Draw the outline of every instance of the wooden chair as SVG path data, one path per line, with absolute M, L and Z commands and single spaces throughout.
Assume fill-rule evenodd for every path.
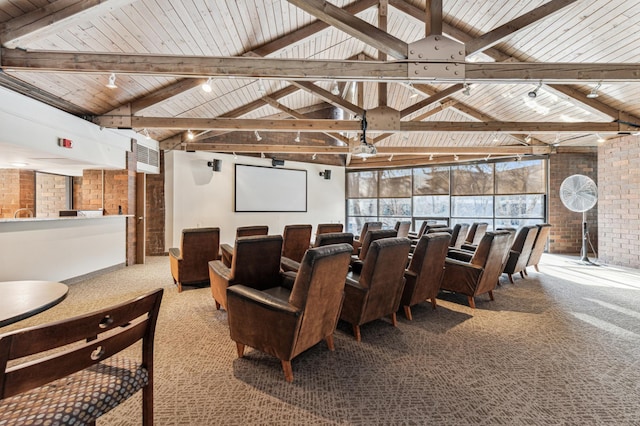
M 324 339 L 330 350 L 334 350 L 333 337 L 344 294 L 344 285 L 352 246 L 348 244 L 338 244 L 309 249 L 302 260 L 300 270 L 291 289 L 284 287 L 279 287 L 261 291 L 241 285 L 230 287 L 227 291 L 229 328 L 231 339 L 236 342 L 238 356 L 243 358 L 245 346 L 249 346 L 280 358 L 286 381 L 293 382 L 291 360 L 298 355 Z
M 238 227 L 236 230 L 236 235 L 235 239 L 243 237 L 262 235 L 268 235 L 269 228 L 265 225 L 260 225 L 258 226 L 248 226 Z M 220 246 L 221 257 L 222 261 L 227 267 L 231 267 L 234 247 L 229 244 L 225 243 Z
M 209 279 L 208 268 L 208 262 L 220 258 L 219 252 L 220 232 L 220 228 L 207 227 L 205 228 L 191 228 L 182 230 L 181 248 L 169 248 L 169 254 L 170 266 L 172 275 L 174 282 L 178 287 L 178 292 L 182 292 L 183 285 L 190 284 L 208 283 Z
M 142 425 L 153 425 L 153 360 L 155 327 L 163 292 L 161 288 L 135 299 L 101 310 L 48 324 L 23 329 L 0 335 L 0 423 L 16 425 L 39 424 L 58 424 L 95 425 L 95 420 L 142 389 Z M 114 355 L 142 340 L 140 362 Z M 28 361 L 23 360 L 7 369 L 7 362 L 29 356 Z

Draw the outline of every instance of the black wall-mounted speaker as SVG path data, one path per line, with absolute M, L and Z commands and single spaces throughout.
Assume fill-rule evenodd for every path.
M 331 170 L 327 169 L 323 170 L 325 171 L 319 173 L 321 177 L 322 175 L 326 181 L 331 179 Z
M 221 171 L 221 167 L 222 161 L 218 159 L 214 159 L 213 161 L 209 161 L 207 164 L 208 166 L 212 168 L 214 172 L 219 172 Z
M 285 162 L 285 160 L 284 160 L 273 158 L 272 161 L 272 165 L 273 167 L 280 166 L 284 166 Z

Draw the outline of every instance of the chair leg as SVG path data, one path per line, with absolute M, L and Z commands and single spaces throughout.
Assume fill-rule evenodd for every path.
M 245 345 L 240 343 L 236 342 L 237 350 L 238 357 L 241 358 L 243 357 Z
M 285 377 L 285 380 L 290 383 L 293 382 L 293 374 L 292 370 L 291 361 L 287 361 L 281 360 L 281 362 Z
M 404 313 L 406 318 L 411 321 L 412 319 L 412 315 L 410 306 L 406 305 L 404 307 L 403 305 Z
M 468 300 L 469 306 L 473 309 L 475 309 L 475 304 L 473 296 L 468 296 Z
M 528 272 L 526 268 L 522 271 L 526 277 L 527 275 L 528 277 Z
M 537 264 L 535 264 L 534 267 L 537 272 L 539 272 L 539 269 Z
M 143 401 L 142 414 L 143 419 L 142 420 L 143 426 L 151 426 L 154 424 L 153 411 L 153 384 L 151 381 L 148 385 L 143 388 L 142 397 Z
M 395 312 L 391 314 L 391 318 L 392 324 L 394 327 L 397 327 L 397 315 Z
M 491 301 L 492 301 L 496 300 L 494 298 L 493 292 L 491 289 L 488 293 Z
M 358 325 L 353 325 L 353 329 L 354 335 L 356 341 L 360 342 L 361 340 L 360 326 Z
M 221 305 L 220 304 L 218 301 L 215 301 L 216 310 L 220 310 Z
M 523 279 L 525 279 L 525 275 L 523 271 L 520 271 L 520 274 Z
M 335 350 L 333 334 L 329 334 L 331 335 L 326 336 L 325 339 L 326 342 L 329 350 L 332 351 L 334 351 Z
M 182 291 L 182 284 L 179 280 L 177 283 L 178 289 L 178 293 L 181 293 Z
M 434 310 L 435 310 L 437 306 L 437 303 L 435 295 L 434 297 L 430 298 L 431 303 L 433 311 Z
M 508 277 L 511 284 L 514 284 L 514 280 L 513 279 L 512 274 L 508 273 Z

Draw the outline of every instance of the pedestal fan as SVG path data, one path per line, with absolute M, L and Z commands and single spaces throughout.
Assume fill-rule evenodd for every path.
M 586 212 L 595 206 L 598 197 L 596 183 L 588 176 L 576 174 L 566 178 L 561 185 L 560 190 L 560 197 L 562 202 L 566 208 L 574 212 L 582 213 L 582 238 L 581 257 L 580 261 L 590 264 L 587 253 L 588 231 L 586 217 Z

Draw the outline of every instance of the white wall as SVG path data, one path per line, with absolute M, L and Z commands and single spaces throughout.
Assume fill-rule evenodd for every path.
M 308 207 L 307 212 L 295 213 L 234 213 L 234 163 L 271 167 L 271 158 L 264 159 L 241 156 L 236 160 L 233 155 L 198 152 L 172 151 L 165 153 L 166 248 L 179 247 L 182 228 L 215 226 L 221 228 L 221 242 L 233 244 L 237 227 L 252 225 L 269 225 L 269 234 L 281 234 L 286 224 L 313 224 L 314 233 L 317 223 L 345 222 L 345 171 L 342 167 L 286 161 L 284 168 L 307 170 Z M 206 164 L 215 158 L 222 160 L 222 172 L 214 172 Z M 325 169 L 331 170 L 332 175 L 330 180 L 326 180 L 318 174 Z

